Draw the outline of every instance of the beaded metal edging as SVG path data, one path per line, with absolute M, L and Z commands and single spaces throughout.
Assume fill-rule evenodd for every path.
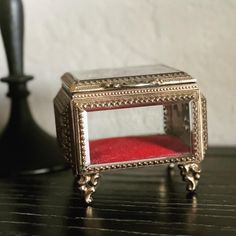
M 158 96 L 154 97 L 151 95 L 146 97 L 134 98 L 126 98 L 115 100 L 108 99 L 107 101 L 96 102 L 94 103 L 89 102 L 81 103 L 74 101 L 77 108 L 77 115 L 78 119 L 75 121 L 78 125 L 77 129 L 79 129 L 78 133 L 80 142 L 80 155 L 79 159 L 80 167 L 79 173 L 88 172 L 95 172 L 108 170 L 113 169 L 122 169 L 126 168 L 135 167 L 151 166 L 161 164 L 177 163 L 180 164 L 183 162 L 193 162 L 200 161 L 200 158 L 198 150 L 199 144 L 200 146 L 198 127 L 198 123 L 193 129 L 194 143 L 193 148 L 195 152 L 193 156 L 171 158 L 161 159 L 154 159 L 149 161 L 143 160 L 145 161 L 130 162 L 115 164 L 110 164 L 87 166 L 85 165 L 86 161 L 85 131 L 84 122 L 84 111 L 95 108 L 110 108 L 110 109 L 126 105 L 139 105 L 148 104 L 157 105 L 162 102 L 170 103 L 180 101 L 184 101 L 188 102 L 197 100 L 196 103 L 198 103 L 199 96 L 198 95 L 198 91 L 191 92 L 190 95 L 186 90 L 184 94 L 183 90 L 181 94 L 175 94 Z M 198 122 L 198 109 L 192 109 L 194 123 Z

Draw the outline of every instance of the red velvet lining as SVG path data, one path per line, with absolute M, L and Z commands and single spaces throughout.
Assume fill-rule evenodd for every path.
M 97 140 L 93 140 L 89 142 L 90 148 L 90 160 L 91 164 L 112 163 L 117 162 L 121 162 L 139 160 L 162 157 L 176 157 L 184 154 L 189 152 L 190 148 L 176 137 L 169 135 L 150 135 L 148 136 L 136 136 L 120 137 L 101 139 Z

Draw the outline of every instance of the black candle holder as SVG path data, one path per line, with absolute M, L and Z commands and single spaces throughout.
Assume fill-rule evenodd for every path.
M 9 121 L 0 136 L 0 158 L 1 162 L 0 169 L 0 176 L 6 176 L 24 174 L 38 174 L 63 169 L 67 166 L 61 157 L 61 153 L 55 138 L 52 137 L 42 130 L 35 122 L 31 114 L 27 99 L 28 95 L 30 94 L 27 88 L 27 82 L 34 77 L 25 75 L 23 69 L 23 44 L 24 22 L 23 6 L 21 0 L 0 0 L 0 25 L 8 63 L 9 73 L 8 77 L 1 79 L 1 81 L 7 83 L 9 87 L 9 91 L 7 95 L 11 101 L 11 108 Z

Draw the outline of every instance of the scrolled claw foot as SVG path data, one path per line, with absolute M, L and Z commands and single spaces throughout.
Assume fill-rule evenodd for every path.
M 85 202 L 88 204 L 90 204 L 93 200 L 92 195 L 96 190 L 96 186 L 98 182 L 99 177 L 100 177 L 99 173 L 95 173 L 93 174 L 87 174 L 81 175 L 78 177 L 78 181 L 77 181 L 79 189 L 81 192 Z
M 178 166 L 180 170 L 180 173 L 183 179 L 183 180 L 187 182 L 187 188 L 186 186 L 187 191 L 192 192 L 194 192 L 196 189 L 198 182 L 199 178 L 200 180 L 200 175 L 201 171 L 200 164 L 196 163 L 191 163 L 189 164 L 183 164 Z

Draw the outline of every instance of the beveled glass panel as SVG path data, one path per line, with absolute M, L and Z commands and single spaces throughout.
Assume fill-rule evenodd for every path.
M 158 158 L 168 158 L 179 157 L 184 155 L 188 155 L 191 149 L 190 132 L 190 119 L 188 103 L 178 103 L 165 106 L 165 119 L 162 105 L 126 108 L 122 109 L 88 112 L 87 115 L 88 122 L 89 158 L 88 164 L 99 164 L 123 162 L 147 160 Z M 166 130 L 164 126 L 166 123 Z

